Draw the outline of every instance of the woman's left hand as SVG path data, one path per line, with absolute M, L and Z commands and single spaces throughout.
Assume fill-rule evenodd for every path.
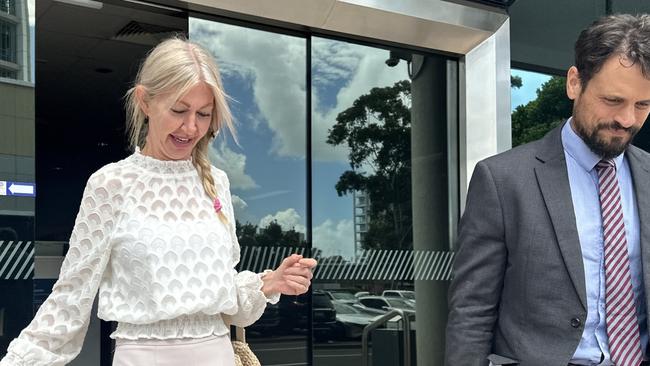
M 308 291 L 313 275 L 312 270 L 317 264 L 317 260 L 310 258 L 305 258 L 301 255 L 293 254 L 285 258 L 277 269 L 267 274 L 262 278 L 263 282 L 262 290 L 268 298 L 271 294 L 280 292 L 285 295 L 299 295 Z

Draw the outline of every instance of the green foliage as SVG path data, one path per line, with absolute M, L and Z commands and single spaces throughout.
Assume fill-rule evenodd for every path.
M 236 221 L 236 232 L 240 246 L 277 246 L 306 247 L 306 241 L 302 239 L 302 235 L 293 229 L 293 228 L 286 231 L 283 231 L 281 226 L 275 221 L 271 222 L 264 228 L 260 228 L 256 225 L 249 223 L 242 224 L 238 221 Z
M 411 144 L 411 113 L 410 108 L 411 96 L 410 81 L 402 80 L 392 86 L 371 89 L 369 93 L 358 97 L 349 108 L 338 114 L 336 123 L 329 131 L 327 143 L 335 146 L 344 144 L 348 145 L 350 169 L 341 175 L 336 185 L 336 189 L 339 196 L 358 191 L 366 191 L 370 201 L 369 216 L 369 227 L 363 242 L 364 248 L 406 248 L 412 245 L 411 214 L 411 168 L 410 164 Z
M 512 140 L 513 147 L 541 138 L 549 131 L 563 122 L 572 115 L 572 101 L 567 98 L 565 90 L 565 77 L 554 76 L 542 85 L 536 92 L 538 97 L 525 105 L 518 106 L 512 113 Z
M 515 76 L 511 75 L 511 87 L 513 88 L 517 88 L 517 89 L 521 88 L 523 84 L 522 82 L 522 78 L 519 76 Z

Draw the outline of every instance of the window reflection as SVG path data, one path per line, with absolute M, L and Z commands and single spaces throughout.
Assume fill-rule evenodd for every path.
M 204 19 L 191 17 L 189 23 L 190 39 L 203 45 L 215 55 L 221 69 L 225 90 L 233 98 L 230 104 L 237 124 L 239 146 L 225 136 L 216 139 L 210 151 L 211 162 L 229 175 L 235 211 L 237 233 L 241 249 L 239 269 L 260 272 L 268 268 L 275 268 L 283 258 L 293 253 L 307 254 L 306 230 L 306 53 L 306 40 L 302 38 L 241 27 Z M 307 364 L 307 342 L 309 335 L 309 299 L 307 295 L 297 296 L 283 296 L 278 304 L 268 306 L 260 320 L 247 329 L 247 337 L 262 364 Z
M 511 100 L 512 106 L 512 137 L 513 147 L 539 139 L 552 129 L 565 121 L 572 113 L 572 102 L 566 96 L 565 77 L 551 75 L 523 70 L 513 69 L 511 78 L 512 96 Z
M 314 299 L 322 293 L 328 296 L 336 315 L 327 336 L 315 336 L 314 365 L 361 364 L 361 353 L 361 330 L 382 315 L 394 310 L 412 313 L 416 311 L 415 291 L 419 282 L 445 282 L 449 280 L 453 257 L 448 246 L 447 165 L 446 59 L 425 57 L 402 50 L 386 50 L 315 37 L 312 42 L 313 104 L 313 245 L 320 255 L 320 265 L 316 272 Z M 398 354 L 398 345 L 385 343 L 386 338 L 371 335 L 370 344 L 375 337 L 379 347 Z M 387 324 L 380 326 L 381 331 L 397 330 L 396 324 Z M 428 296 L 423 296 L 424 304 L 444 308 L 444 304 L 431 303 Z M 425 204 L 414 204 L 413 193 L 418 192 Z M 427 218 L 432 229 L 428 231 L 420 228 Z M 436 290 L 436 295 L 446 299 L 446 289 Z M 334 362 L 329 355 L 334 348 L 339 355 Z M 427 196 L 420 193 L 424 189 L 435 193 Z M 419 235 L 419 244 L 415 246 L 415 232 Z M 414 129 L 418 131 L 419 136 L 411 136 Z M 314 322 L 318 310 L 314 305 Z M 430 320 L 423 314 L 425 324 Z
M 28 2 L 24 0 L 0 0 L 0 256 L 0 317 L 0 355 L 4 354 L 10 340 L 14 338 L 32 317 L 32 280 L 34 273 L 34 194 L 24 194 L 23 184 L 33 185 L 35 181 L 34 166 L 34 86 L 29 72 L 35 56 L 30 48 L 30 39 L 33 39 L 33 21 L 34 9 L 28 9 Z

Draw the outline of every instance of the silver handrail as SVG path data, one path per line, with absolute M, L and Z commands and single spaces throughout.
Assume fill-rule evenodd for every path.
M 411 350 L 410 317 L 416 313 L 413 311 L 398 309 L 393 309 L 380 317 L 373 322 L 364 327 L 362 335 L 362 366 L 368 366 L 369 362 L 368 341 L 370 332 L 385 324 L 391 319 L 397 315 L 400 316 L 402 323 L 402 327 L 404 335 L 403 343 L 404 351 L 404 362 L 403 366 L 411 366 Z

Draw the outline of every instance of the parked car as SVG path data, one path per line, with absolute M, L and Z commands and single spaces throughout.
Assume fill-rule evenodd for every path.
M 370 296 L 370 293 L 367 291 L 359 291 L 354 294 L 355 297 L 358 298 L 365 296 Z
M 281 296 L 279 303 L 279 311 L 281 322 L 279 331 L 288 334 L 295 334 L 295 332 L 307 333 L 309 326 L 309 322 L 308 318 L 309 312 L 309 301 L 308 294 L 305 294 L 297 296 Z
M 328 291 L 324 291 L 329 297 L 332 301 L 343 301 L 341 302 L 352 304 L 357 302 L 358 300 L 353 293 L 347 291 L 335 290 L 326 290 Z
M 382 296 L 387 297 L 397 297 L 404 298 L 406 299 L 415 301 L 415 293 L 414 291 L 406 290 L 387 290 L 383 291 Z
M 414 307 L 415 305 L 415 293 L 414 291 L 404 290 L 384 290 L 381 296 L 395 298 L 400 298 L 409 301 Z
M 312 318 L 312 323 L 314 336 L 317 341 L 324 340 L 329 340 L 335 337 L 336 315 L 336 311 L 329 295 L 322 291 L 314 291 L 312 297 L 312 305 L 313 309 Z
M 266 308 L 264 312 L 260 318 L 254 323 L 247 328 L 248 334 L 253 337 L 258 333 L 261 335 L 270 335 L 279 330 L 280 322 L 280 313 L 279 304 L 267 304 Z
M 342 301 L 334 300 L 332 302 L 336 311 L 336 337 L 342 339 L 357 339 L 361 337 L 363 333 L 363 329 L 368 325 L 381 316 L 381 315 L 374 312 L 371 312 L 360 309 Z
M 384 313 L 392 309 L 398 309 L 414 311 L 415 307 L 413 303 L 407 300 L 400 298 L 393 297 L 373 296 L 367 296 L 359 298 L 359 303 L 364 307 L 377 310 Z

